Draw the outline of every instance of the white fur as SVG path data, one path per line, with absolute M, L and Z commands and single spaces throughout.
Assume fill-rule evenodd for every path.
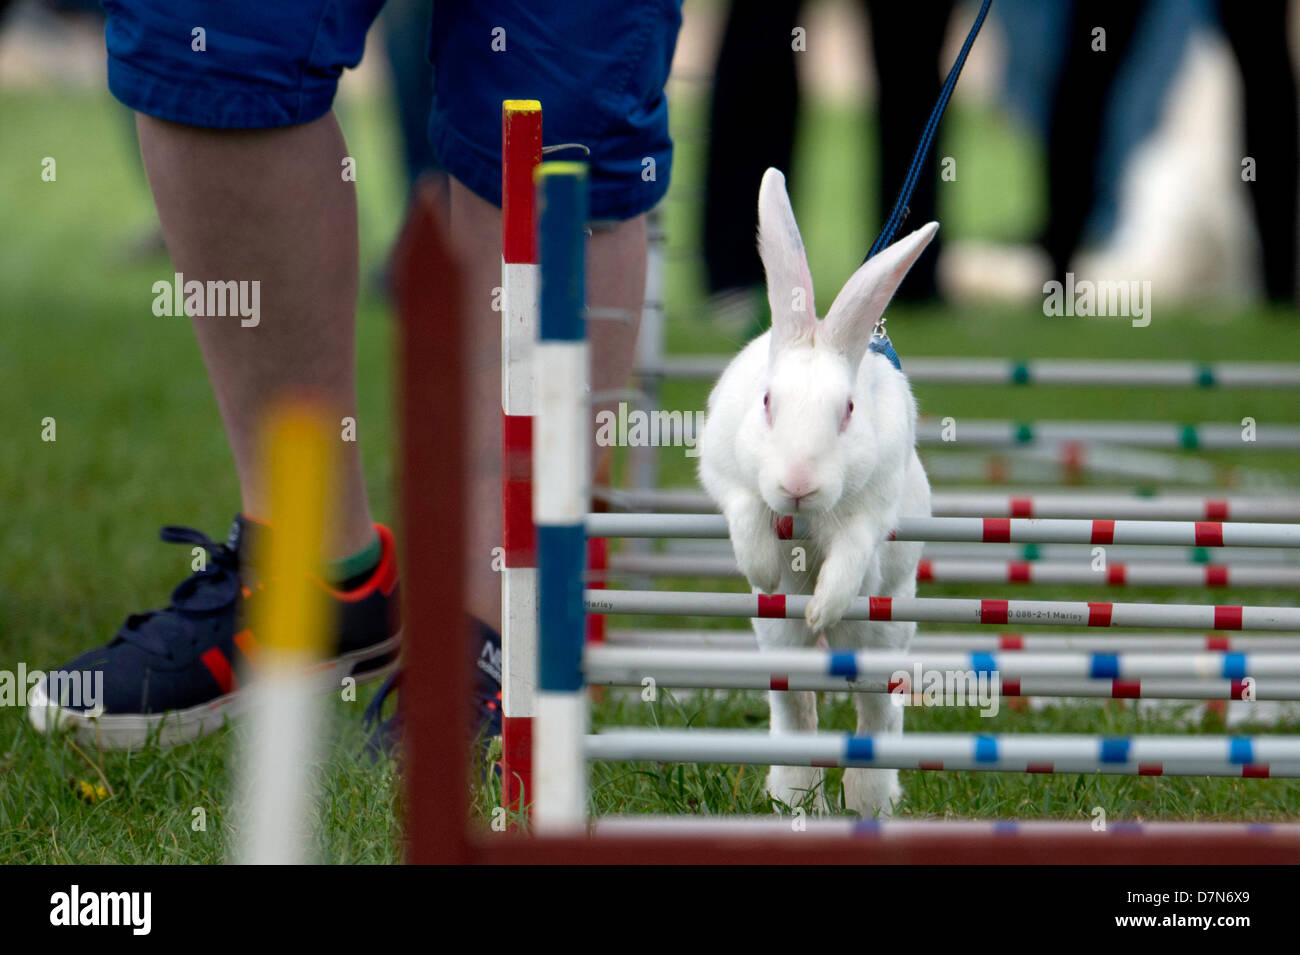
M 851 277 L 823 322 L 815 318 L 810 274 L 781 173 L 770 168 L 763 178 L 759 201 L 759 246 L 766 272 L 774 327 L 748 344 L 723 372 L 711 394 L 700 444 L 700 481 L 726 517 L 736 559 L 755 591 L 812 594 L 804 620 L 755 619 L 754 626 L 761 649 L 812 646 L 821 635 L 831 648 L 907 648 L 916 624 L 841 620 L 846 608 L 860 594 L 914 597 L 920 543 L 882 544 L 900 517 L 930 516 L 930 486 L 915 450 L 916 405 L 906 378 L 883 356 L 866 352 L 870 331 L 905 274 L 938 228 L 934 222 L 877 254 Z M 888 815 L 899 794 L 896 771 L 853 769 L 844 773 L 845 804 L 864 816 Z M 808 732 L 817 729 L 816 697 L 812 692 L 771 692 L 771 732 Z M 767 791 L 777 800 L 798 807 L 812 792 L 815 805 L 822 806 L 821 769 L 772 766 Z M 902 732 L 902 712 L 883 694 L 855 694 L 858 734 Z M 776 514 L 799 514 L 809 520 L 811 540 L 782 543 L 773 529 Z M 805 547 L 805 569 L 797 570 L 795 547 Z M 802 314 L 791 306 L 803 289 L 807 308 Z M 763 402 L 770 395 L 770 419 Z

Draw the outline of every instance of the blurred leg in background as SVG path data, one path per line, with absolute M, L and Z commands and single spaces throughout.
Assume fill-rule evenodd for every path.
M 1241 72 L 1244 96 L 1246 155 L 1256 160 L 1256 179 L 1248 184 L 1262 250 L 1265 285 L 1268 298 L 1279 303 L 1293 303 L 1296 293 L 1297 219 L 1297 170 L 1300 166 L 1296 84 L 1288 43 L 1290 35 L 1289 0 L 1260 0 L 1250 3 L 1216 0 L 1220 20 Z
M 800 0 L 748 3 L 731 3 L 716 67 L 710 111 L 710 137 L 705 180 L 703 241 L 708 290 L 713 297 L 713 315 L 725 318 L 729 312 L 747 320 L 763 309 L 763 271 L 753 243 L 756 198 L 763 171 L 770 166 L 785 171 L 794 193 L 800 172 L 793 167 L 793 149 L 801 100 L 792 37 L 802 6 Z M 922 0 L 902 5 L 892 0 L 863 0 L 868 15 L 879 86 L 880 173 L 876 181 L 878 218 L 882 223 L 905 178 L 913 154 L 941 88 L 939 59 L 953 0 Z M 916 301 L 936 299 L 935 269 L 939 245 L 937 241 L 922 256 L 900 288 L 897 298 Z M 910 202 L 909 226 L 936 219 L 937 152 L 933 149 Z
M 715 297 L 714 312 L 734 309 L 742 321 L 752 320 L 764 297 L 754 293 L 764 285 L 764 275 L 755 244 L 757 193 L 764 169 L 772 166 L 785 172 L 794 188 L 792 157 L 800 100 L 792 37 L 802 0 L 774 0 L 758 3 L 732 0 L 716 65 L 708 125 L 709 144 L 705 175 L 703 245 L 708 292 Z
M 441 172 L 441 167 L 428 140 L 427 129 L 434 102 L 433 73 L 428 57 L 428 42 L 433 0 L 386 0 L 380 19 L 384 30 L 385 47 L 407 182 L 408 192 L 423 174 Z
M 1048 138 L 1048 206 L 1050 216 L 1043 242 L 1052 263 L 1053 278 L 1062 280 L 1081 241 L 1096 197 L 1101 138 L 1110 92 L 1149 0 L 1092 0 L 1075 4 L 1068 32 L 1068 43 L 1050 114 Z
M 871 44 L 879 87 L 879 220 L 882 225 L 904 182 L 911 160 L 942 87 L 939 59 L 953 7 L 953 0 L 865 0 L 871 23 Z M 936 139 L 909 202 L 910 214 L 904 219 L 900 235 L 938 218 L 936 199 L 940 146 Z M 894 297 L 900 301 L 926 301 L 938 298 L 935 274 L 942 239 L 937 237 L 915 263 Z

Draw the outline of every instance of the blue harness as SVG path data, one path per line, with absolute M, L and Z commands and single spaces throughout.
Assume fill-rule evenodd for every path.
M 887 358 L 896 369 L 901 371 L 901 362 L 889 338 L 882 330 L 879 334 L 873 332 L 867 349 L 873 353 L 880 354 Z

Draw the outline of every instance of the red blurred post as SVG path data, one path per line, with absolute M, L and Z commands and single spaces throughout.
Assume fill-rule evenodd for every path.
M 401 545 L 406 680 L 401 691 L 404 727 L 408 862 L 454 864 L 471 861 L 467 829 L 469 752 L 467 732 L 469 659 L 464 620 L 464 476 L 466 472 L 463 426 L 463 314 L 458 270 L 439 234 L 440 210 L 435 191 L 419 190 L 393 260 L 401 334 L 399 369 Z

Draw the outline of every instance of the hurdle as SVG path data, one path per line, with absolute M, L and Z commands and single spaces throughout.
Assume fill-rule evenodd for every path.
M 969 671 L 1009 680 L 1033 678 L 1075 678 L 1134 680 L 1165 678 L 1216 679 L 1300 678 L 1300 654 L 1223 652 L 1171 653 L 985 652 L 867 650 L 770 649 L 758 654 L 723 650 L 665 648 L 660 649 L 587 646 L 584 664 L 587 673 L 602 676 L 665 672 L 697 674 L 700 679 L 727 674 L 751 675 L 767 679 L 776 675 L 836 678 L 841 688 L 851 688 L 858 682 L 884 685 L 890 689 L 906 689 L 907 675 L 919 670 Z
M 321 566 L 327 514 L 334 508 L 336 489 L 331 480 L 336 449 L 326 407 L 305 398 L 281 402 L 268 413 L 261 438 L 262 465 L 271 497 L 269 515 L 276 521 L 276 531 L 255 540 L 258 564 L 279 585 L 268 589 L 265 602 L 254 606 L 251 628 L 235 637 L 239 645 L 256 651 L 261 675 L 249 688 L 252 727 L 238 773 L 238 788 L 247 816 L 233 861 L 251 864 L 301 864 L 313 858 L 311 821 L 317 796 L 312 765 L 320 750 L 319 736 L 321 673 L 330 638 L 329 609 L 324 592 L 311 581 Z M 225 692 L 237 682 L 226 663 Z
M 1189 635 L 1177 632 L 1116 632 L 1103 634 L 1064 632 L 1033 633 L 1003 632 L 991 634 L 974 631 L 920 631 L 909 644 L 909 650 L 916 653 L 934 651 L 1037 652 L 1089 652 L 1194 653 L 1203 651 L 1220 652 L 1300 652 L 1300 638 L 1294 635 L 1262 636 L 1210 633 L 1203 635 Z M 704 648 L 759 651 L 755 635 L 751 630 L 617 629 L 608 631 L 606 641 L 609 646 Z
M 581 832 L 586 825 L 586 792 L 582 742 L 587 726 L 587 702 L 579 658 L 586 628 L 580 586 L 587 550 L 583 521 L 589 502 L 590 471 L 589 358 L 583 314 L 587 177 L 584 163 L 548 162 L 537 167 L 538 192 L 544 204 L 540 219 L 541 251 L 543 266 L 537 348 L 537 401 L 536 440 L 537 480 L 534 513 L 538 536 L 539 593 L 538 718 L 545 731 L 535 738 L 534 758 L 536 783 L 535 820 L 539 832 Z
M 1255 701 L 1300 699 L 1300 654 L 1247 654 L 1023 653 L 1016 654 L 929 652 L 774 650 L 763 652 L 677 648 L 587 647 L 583 667 L 590 683 L 611 686 L 645 686 L 647 681 L 676 688 L 885 693 L 903 700 L 913 695 L 935 705 L 952 701 L 973 705 L 978 698 L 978 679 L 983 675 L 985 692 L 1003 696 L 1094 697 L 1116 699 L 1208 699 Z
M 1070 441 L 1150 448 L 1179 448 L 1184 450 L 1267 449 L 1300 450 L 1300 427 L 1287 425 L 1259 425 L 1251 439 L 1244 438 L 1244 428 L 1234 423 L 1174 424 L 1152 422 L 1078 421 L 1025 422 L 959 418 L 943 419 L 923 418 L 917 422 L 917 446 L 943 446 L 1001 448 L 1030 445 L 1059 445 Z M 951 431 L 944 421 L 951 420 Z
M 1300 631 L 1300 608 L 1229 605 L 1213 605 L 945 598 L 900 598 L 866 595 L 853 600 L 843 614 L 845 620 L 1044 626 L 1163 628 L 1203 630 Z M 587 590 L 584 599 L 588 613 L 802 619 L 812 596 L 793 594 Z
M 1300 388 L 1300 363 L 1262 362 L 1207 362 L 1114 360 L 1097 361 L 1064 359 L 1027 361 L 972 358 L 909 357 L 906 370 L 910 382 L 975 385 L 1035 385 L 1224 388 L 1263 388 L 1286 389 Z M 641 364 L 637 372 L 648 377 L 714 381 L 731 359 L 727 356 L 672 356 Z
M 965 490 L 936 490 L 931 497 L 931 515 L 935 517 L 989 517 L 1083 519 L 1102 512 L 1112 519 L 1247 522 L 1300 522 L 1300 495 L 1206 497 L 1190 493 L 1177 494 L 1135 491 L 1128 494 L 1081 492 L 1071 495 L 1039 491 L 1025 491 L 1013 495 Z M 595 494 L 619 512 L 717 513 L 717 507 L 705 492 L 688 489 L 657 490 L 601 488 Z
M 769 735 L 746 730 L 654 730 L 616 729 L 587 737 L 587 759 L 626 762 L 686 762 L 690 763 L 924 770 L 953 770 L 1031 773 L 1093 773 L 1141 776 L 1214 776 L 1248 778 L 1300 778 L 1300 738 L 1273 736 L 1099 736 L 1083 734 L 957 734 L 931 733 L 856 735 L 841 733 L 794 733 Z
M 1106 559 L 1124 562 L 1161 561 L 1178 561 L 1191 564 L 1205 564 L 1221 562 L 1229 565 L 1251 563 L 1282 565 L 1300 564 L 1300 549 L 1284 549 L 1216 547 L 1175 548 L 1167 546 L 1111 545 L 1106 548 Z M 1032 562 L 1049 561 L 1060 562 L 1091 561 L 1095 557 L 1093 545 L 1045 545 L 1032 543 L 1020 545 L 978 542 L 927 542 L 924 551 L 927 557 L 938 559 L 987 559 Z
M 977 836 L 1065 837 L 1081 841 L 1096 840 L 1100 830 L 1090 821 L 947 820 L 919 819 L 862 820 L 827 818 L 809 818 L 796 827 L 788 820 L 775 817 L 715 817 L 633 816 L 623 815 L 599 819 L 592 828 L 601 835 L 653 839 L 675 836 L 733 838 L 759 836 L 771 838 L 805 839 L 809 833 L 864 840 L 882 841 L 926 835 L 950 838 L 968 834 Z M 1192 839 L 1248 836 L 1252 834 L 1277 834 L 1296 841 L 1296 851 L 1300 851 L 1300 828 L 1289 824 L 1198 822 L 1194 823 L 1109 821 L 1101 832 L 1132 836 L 1165 836 Z
M 998 449 L 943 450 L 933 445 L 919 449 L 921 458 L 932 481 L 979 481 L 996 486 L 1058 481 L 1077 486 L 1087 478 L 1112 483 L 1140 482 L 1213 488 L 1243 488 L 1267 490 L 1294 488 L 1289 478 L 1272 471 L 1193 458 L 1182 453 L 1070 441 L 1051 444 L 1030 444 Z
M 1099 545 L 1159 545 L 1193 547 L 1300 547 L 1300 524 L 1275 524 L 1255 522 L 1227 523 L 1220 521 L 1145 521 L 1056 519 L 904 517 L 900 519 L 889 540 L 1002 543 L 1065 543 Z M 729 537 L 725 517 L 714 514 L 588 513 L 586 521 L 587 534 L 594 537 L 656 537 L 722 539 Z M 775 522 L 777 536 L 783 539 L 806 539 L 808 533 L 805 520 L 782 515 Z
M 1193 564 L 1263 564 L 1286 566 L 1300 565 L 1300 549 L 1269 548 L 1199 547 L 1182 548 L 1163 545 L 1106 545 L 1106 559 L 1127 562 L 1173 562 Z M 925 543 L 924 554 L 935 559 L 1024 561 L 1029 562 L 1091 562 L 1097 558 L 1094 545 L 1070 544 L 1012 544 L 981 542 L 951 542 L 931 541 Z M 730 542 L 717 539 L 688 539 L 666 542 L 662 550 L 652 553 L 661 556 L 714 559 L 731 556 Z M 627 555 L 630 551 L 623 549 L 618 554 Z
M 991 707 L 991 697 L 1008 698 L 1030 697 L 1047 701 L 1064 699 L 1147 700 L 1262 703 L 1300 701 L 1300 682 L 1268 679 L 1245 681 L 1209 680 L 1161 680 L 1117 681 L 1062 678 L 1029 678 L 1013 681 L 992 681 L 985 691 L 990 699 L 982 699 L 977 687 L 936 685 L 929 691 L 899 692 L 900 705 Z M 856 681 L 849 687 L 832 677 L 800 676 L 765 678 L 756 675 L 729 673 L 707 678 L 683 671 L 657 671 L 638 675 L 631 673 L 598 673 L 588 678 L 591 686 L 629 687 L 640 694 L 652 679 L 655 686 L 677 690 L 808 691 L 815 692 L 892 693 L 887 684 L 879 681 Z
M 918 563 L 917 580 L 923 583 L 991 583 L 1085 585 L 1120 587 L 1194 587 L 1248 589 L 1294 588 L 1300 585 L 1300 566 L 1205 564 L 1132 564 L 1116 561 L 1094 570 L 1089 562 L 1050 562 L 925 558 Z M 593 584 L 617 574 L 703 578 L 729 578 L 741 575 L 735 560 L 724 555 L 703 555 L 627 554 L 608 558 L 605 571 L 591 571 Z
M 502 410 L 502 650 L 502 806 L 512 810 L 524 809 L 532 784 L 533 719 L 536 712 L 535 688 L 538 606 L 535 529 L 533 523 L 533 434 L 536 386 L 533 355 L 537 333 L 540 270 L 538 262 L 536 208 L 533 172 L 542 158 L 542 116 L 540 102 L 527 100 L 508 100 L 502 103 L 502 326 L 501 400 Z

